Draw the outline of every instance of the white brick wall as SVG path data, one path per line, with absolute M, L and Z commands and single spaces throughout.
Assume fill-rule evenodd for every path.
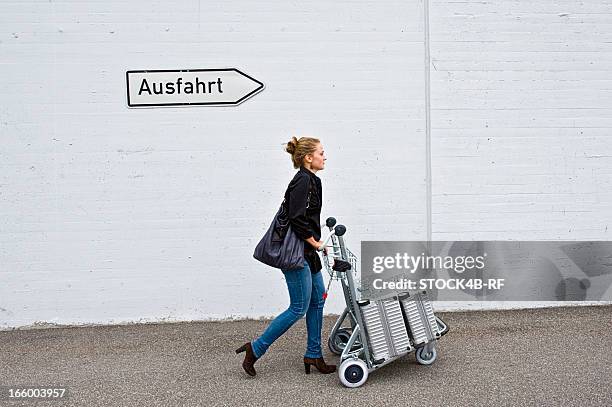
M 612 236 L 612 149 L 612 2 L 537 1 L 533 2 L 496 1 L 456 2 L 433 0 L 430 5 L 432 124 L 433 239 L 442 240 L 610 240 Z
M 360 240 L 377 239 L 448 239 L 608 239 L 612 144 L 605 138 L 611 126 L 610 3 L 430 2 L 429 21 L 430 43 L 425 44 L 423 2 L 381 1 L 252 2 L 50 1 L 0 1 L 0 328 L 43 323 L 114 323 L 128 321 L 181 320 L 272 315 L 286 307 L 287 295 L 281 273 L 261 265 L 251 258 L 253 247 L 266 228 L 294 171 L 280 145 L 294 134 L 320 136 L 328 155 L 328 168 L 320 174 L 324 184 L 324 217 L 334 215 L 349 227 L 348 241 L 357 251 Z M 238 107 L 127 109 L 124 71 L 140 69 L 226 68 L 235 67 L 265 83 L 266 90 Z M 427 198 L 425 97 L 428 84 L 431 95 L 432 196 Z M 337 290 L 331 296 L 325 311 L 339 312 L 342 300 Z M 425 45 L 432 57 L 429 85 L 424 71 Z M 427 222 L 428 201 L 431 205 L 432 223 Z
M 429 9 L 432 136 L 432 240 L 611 240 L 612 212 L 612 144 L 610 140 L 612 123 L 612 2 L 537 1 L 533 2 L 503 1 L 456 2 L 431 0 Z M 517 308 L 552 305 L 556 303 L 487 302 L 479 304 L 449 303 L 437 308 Z
M 215 318 L 271 315 L 286 307 L 287 294 L 281 273 L 257 263 L 251 256 L 255 244 L 268 226 L 294 170 L 281 146 L 293 133 L 321 137 L 328 155 L 328 167 L 321 175 L 325 186 L 323 216 L 335 215 L 349 227 L 349 240 L 356 249 L 361 238 L 425 238 L 424 103 L 422 16 L 419 6 L 392 2 L 314 2 L 308 5 L 292 2 L 91 2 L 5 2 L 0 3 L 1 150 L 0 205 L 0 327 L 22 326 L 37 322 L 76 323 Z M 236 67 L 266 84 L 265 91 L 238 107 L 205 107 L 132 110 L 126 107 L 125 71 L 137 69 L 219 68 Z M 338 313 L 342 298 L 333 294 L 326 310 Z

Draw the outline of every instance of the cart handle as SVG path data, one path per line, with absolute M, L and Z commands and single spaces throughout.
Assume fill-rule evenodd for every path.
M 331 230 L 336 223 L 336 219 L 333 217 L 328 217 L 326 220 L 326 226 Z
M 335 235 L 337 236 L 341 236 L 345 234 L 346 232 L 346 227 L 343 225 L 336 225 L 333 229 L 328 235 L 324 241 L 322 245 L 317 248 L 318 251 L 323 251 L 326 246 L 327 248 L 327 244 L 331 237 Z

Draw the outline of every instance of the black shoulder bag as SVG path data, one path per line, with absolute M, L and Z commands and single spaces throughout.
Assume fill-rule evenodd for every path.
M 269 228 L 256 247 L 254 252 L 253 257 L 266 265 L 283 270 L 290 270 L 304 267 L 305 258 L 304 255 L 304 241 L 295 234 L 291 227 L 286 207 L 286 199 L 284 199 Z M 310 186 L 309 189 L 307 208 L 310 200 Z

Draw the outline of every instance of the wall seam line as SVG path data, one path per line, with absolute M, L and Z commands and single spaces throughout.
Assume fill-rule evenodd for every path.
M 425 125 L 426 159 L 426 176 L 425 180 L 426 184 L 426 239 L 428 242 L 432 240 L 432 166 L 431 161 L 432 157 L 431 148 L 431 116 L 430 87 L 431 83 L 430 76 L 430 48 L 429 25 L 429 0 L 424 0 L 424 22 L 425 72 Z

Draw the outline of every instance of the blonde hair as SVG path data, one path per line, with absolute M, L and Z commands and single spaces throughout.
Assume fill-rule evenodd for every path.
M 291 156 L 294 168 L 296 169 L 303 165 L 304 157 L 309 154 L 313 154 L 315 152 L 320 141 L 319 139 L 308 137 L 302 137 L 298 140 L 295 136 L 286 144 L 285 149 Z

